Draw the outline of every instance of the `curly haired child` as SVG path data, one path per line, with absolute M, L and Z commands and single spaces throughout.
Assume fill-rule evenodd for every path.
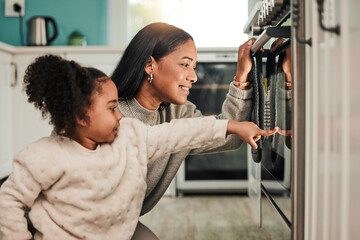
M 92 68 L 85 68 L 73 61 L 69 61 L 52 55 L 38 57 L 26 70 L 24 81 L 28 101 L 41 111 L 44 117 L 49 116 L 57 136 L 45 137 L 29 145 L 14 158 L 14 170 L 0 189 L 0 231 L 5 239 L 28 239 L 32 237 L 27 228 L 27 223 L 24 213 L 25 209 L 30 209 L 29 218 L 36 231 L 34 239 L 130 239 L 137 224 L 146 188 L 147 163 L 161 156 L 184 149 L 200 147 L 215 141 L 225 139 L 227 134 L 235 133 L 242 139 L 256 148 L 256 141 L 263 135 L 272 135 L 277 130 L 269 131 L 261 130 L 254 123 L 217 120 L 213 117 L 193 118 L 177 120 L 151 127 L 135 119 L 123 118 L 117 107 L 118 95 L 116 87 L 112 80 L 99 70 Z

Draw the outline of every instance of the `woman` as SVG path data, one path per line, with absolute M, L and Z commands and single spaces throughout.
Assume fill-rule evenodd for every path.
M 139 31 L 129 44 L 113 74 L 112 78 L 118 88 L 119 100 L 119 110 L 124 116 L 137 118 L 150 125 L 155 125 L 175 119 L 202 116 L 201 112 L 190 102 L 186 100 L 192 86 L 197 80 L 195 69 L 197 61 L 197 53 L 193 39 L 188 33 L 174 26 L 163 23 L 153 23 Z M 141 213 L 145 214 L 153 208 L 162 197 L 175 175 L 182 162 L 188 154 L 206 153 L 233 150 L 239 148 L 242 142 L 237 138 L 230 136 L 226 140 L 202 148 L 179 152 L 165 156 L 154 163 L 148 165 L 147 182 L 147 189 Z M 227 97 L 223 104 L 222 111 L 218 118 L 241 121 L 250 120 L 252 101 L 252 90 L 246 78 L 252 67 L 250 55 L 250 49 L 255 39 L 251 39 L 239 47 L 238 56 L 237 72 L 229 87 Z M 138 226 L 133 239 L 153 239 L 157 239 L 155 235 L 139 222 Z

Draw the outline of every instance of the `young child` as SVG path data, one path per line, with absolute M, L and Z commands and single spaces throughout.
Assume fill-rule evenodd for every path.
M 29 217 L 36 230 L 35 239 L 103 239 L 130 239 L 137 225 L 146 188 L 147 163 L 161 156 L 184 149 L 199 147 L 210 143 L 215 140 L 225 139 L 227 134 L 235 133 L 254 148 L 260 136 L 273 134 L 277 130 L 267 131 L 259 129 L 255 124 L 248 122 L 236 122 L 224 120 L 217 120 L 213 117 L 193 118 L 176 120 L 151 127 L 135 119 L 123 118 L 117 108 L 118 96 L 116 87 L 112 80 L 99 70 L 92 68 L 84 68 L 73 61 L 68 61 L 54 55 L 48 55 L 37 58 L 27 69 L 24 80 L 28 100 L 41 110 L 44 117 L 50 114 L 50 121 L 58 135 L 45 137 L 29 145 L 14 158 L 14 171 L 0 189 L 0 231 L 3 235 L 3 239 L 31 239 L 24 213 L 25 209 L 30 209 Z

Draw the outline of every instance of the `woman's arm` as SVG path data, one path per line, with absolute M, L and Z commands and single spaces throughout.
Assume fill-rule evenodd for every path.
M 251 47 L 256 40 L 253 38 L 243 44 L 239 47 L 238 54 L 237 71 L 229 87 L 229 91 L 225 100 L 222 106 L 222 112 L 218 116 L 218 118 L 239 121 L 249 121 L 251 116 L 252 106 L 252 102 L 253 92 L 251 88 L 250 83 L 248 80 L 248 76 L 252 68 L 252 61 L 250 55 L 250 51 Z

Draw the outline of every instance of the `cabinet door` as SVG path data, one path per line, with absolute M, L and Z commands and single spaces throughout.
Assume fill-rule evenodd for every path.
M 28 65 L 37 57 L 44 54 L 17 54 L 13 57 L 18 67 L 18 83 L 12 88 L 13 114 L 13 144 L 14 154 L 16 154 L 29 144 L 37 140 L 42 137 L 51 135 L 52 130 L 52 126 L 48 123 L 50 119 L 43 119 L 41 112 L 37 109 L 31 104 L 27 100 L 27 96 L 23 88 L 23 79 L 25 71 Z
M 67 53 L 66 56 L 67 59 L 76 61 L 77 62 L 81 65 L 85 67 L 93 67 L 98 69 L 102 71 L 110 77 L 112 73 L 120 60 L 122 53 L 118 52 L 115 53 Z
M 12 89 L 11 85 L 13 81 L 14 76 L 12 73 L 12 68 L 11 64 L 12 60 L 12 55 L 4 52 L 0 52 L 0 113 L 1 111 L 0 121 L 0 179 L 5 177 L 9 175 L 12 170 L 13 149 L 12 142 L 12 104 Z
M 48 123 L 50 119 L 43 119 L 41 112 L 32 105 L 33 104 L 28 103 L 26 94 L 23 89 L 23 79 L 25 71 L 28 65 L 37 57 L 45 54 L 27 54 L 15 54 L 14 59 L 18 67 L 18 83 L 12 89 L 12 95 L 13 109 L 12 118 L 14 119 L 13 124 L 13 153 L 16 154 L 26 146 L 42 137 L 51 135 L 53 127 Z M 110 75 L 120 59 L 121 55 L 120 53 L 70 53 L 58 54 L 59 55 L 70 60 L 74 60 L 83 66 L 95 67 L 103 71 L 107 74 Z

